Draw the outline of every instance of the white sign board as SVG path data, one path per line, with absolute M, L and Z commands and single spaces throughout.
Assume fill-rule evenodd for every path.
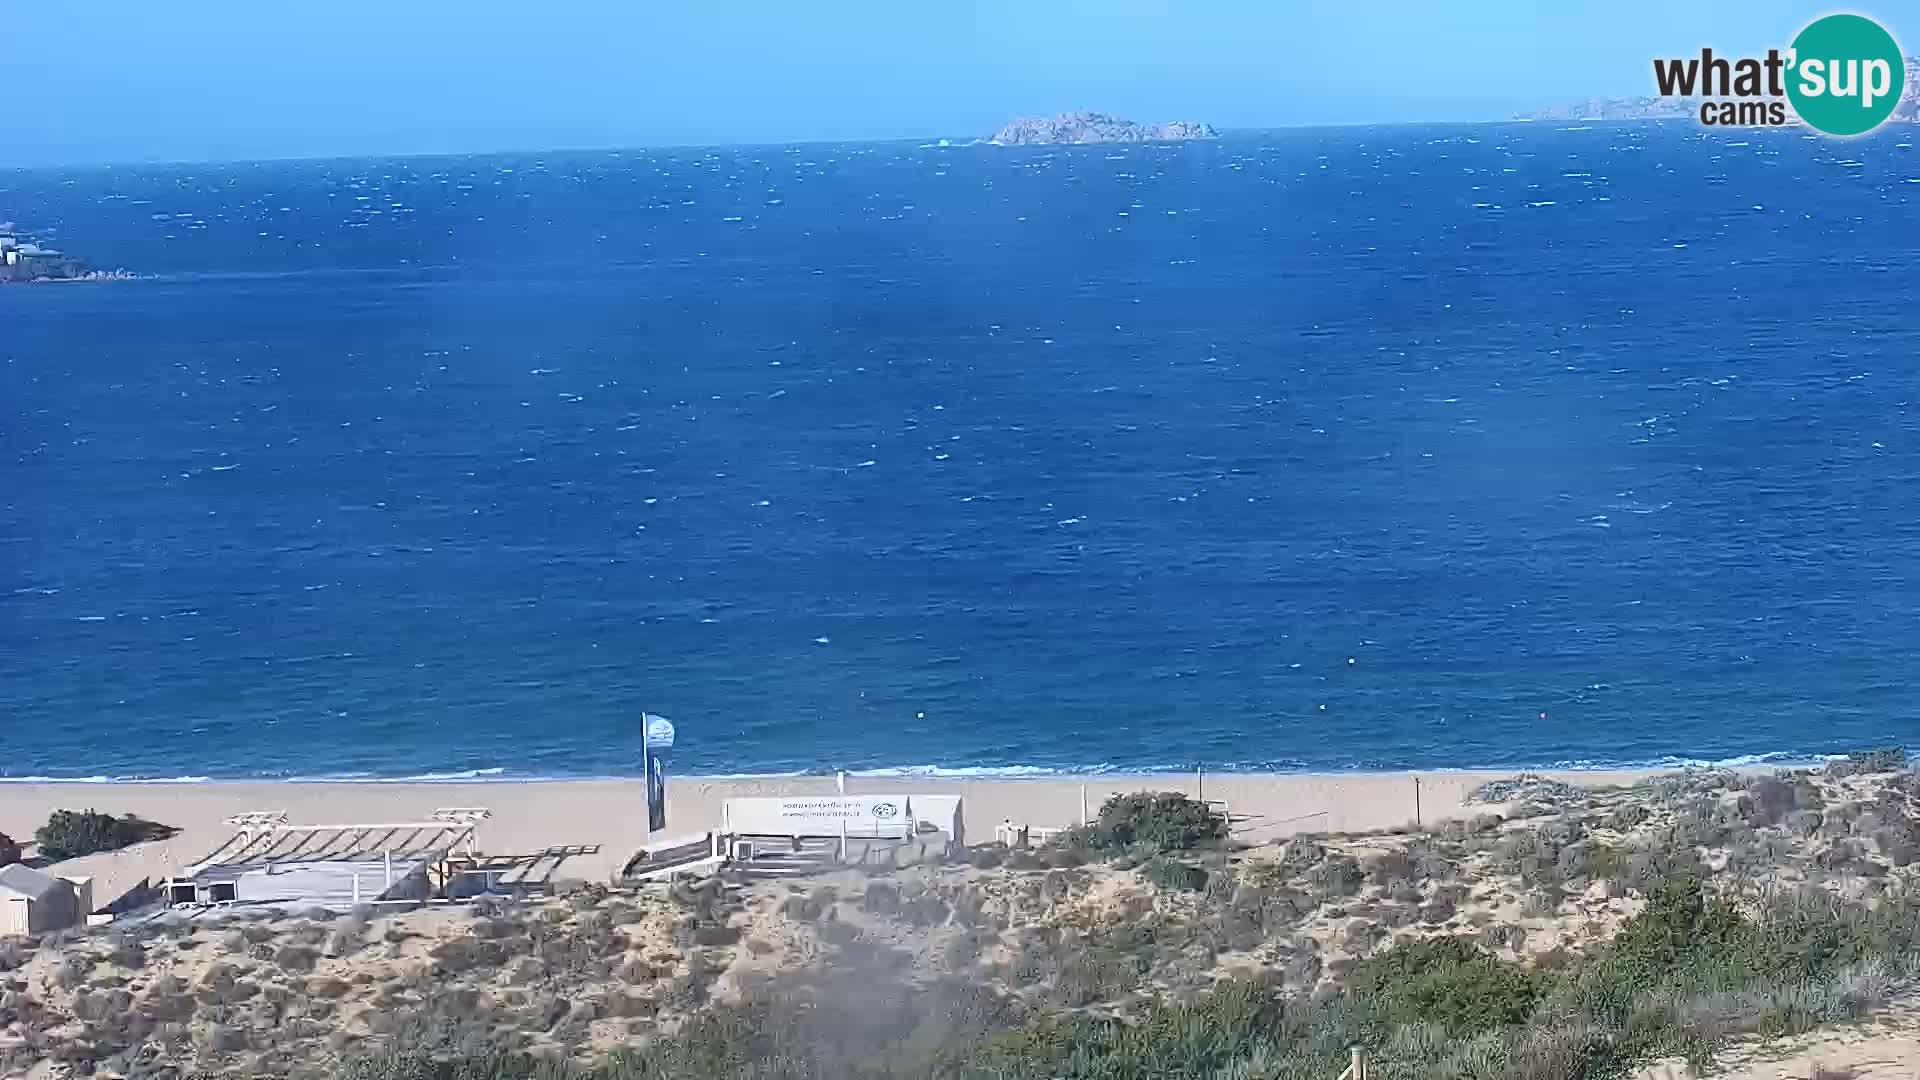
M 650 750 L 663 750 L 672 748 L 675 737 L 675 729 L 672 723 L 664 717 L 652 714 L 643 714 L 644 725 L 644 747 Z
M 751 797 L 729 798 L 722 802 L 722 831 L 742 835 L 805 836 L 911 836 L 916 830 L 912 795 L 874 795 L 835 796 Z

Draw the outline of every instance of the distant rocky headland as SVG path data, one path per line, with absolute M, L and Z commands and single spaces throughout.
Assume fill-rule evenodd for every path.
M 1157 124 L 1146 124 L 1092 112 L 1069 112 L 1050 118 L 1038 117 L 1020 118 L 1006 125 L 986 141 L 994 145 L 1036 145 L 1165 142 L 1216 138 L 1218 133 L 1211 125 L 1190 121 L 1175 121 Z
M 80 259 L 63 253 L 16 230 L 12 223 L 0 223 L 0 283 L 55 281 L 86 281 L 130 278 L 136 276 L 124 270 L 100 270 L 91 268 Z
M 1514 114 L 1514 120 L 1541 121 L 1601 120 L 1606 121 L 1645 120 L 1685 120 L 1697 118 L 1700 98 L 1635 97 L 1631 98 L 1590 98 Z
M 1702 103 L 1715 99 L 1697 96 L 1643 96 L 1622 98 L 1590 98 L 1515 114 L 1512 119 L 1542 121 L 1600 120 L 1605 121 L 1666 120 L 1698 120 Z M 1888 121 L 1892 123 L 1920 123 L 1920 78 L 1909 77 L 1905 82 L 1901 98 Z M 1920 57 L 1908 56 L 1904 61 L 1909 73 L 1920 73 Z M 1789 123 L 1798 123 L 1788 104 L 1785 112 Z

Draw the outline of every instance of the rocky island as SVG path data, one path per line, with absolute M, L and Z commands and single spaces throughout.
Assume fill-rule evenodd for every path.
M 130 278 L 135 275 L 123 270 L 105 271 L 89 268 L 83 261 L 16 232 L 12 223 L 0 223 L 0 284 L 17 282 L 106 280 Z
M 1037 117 L 1021 118 L 1006 125 L 986 141 L 993 145 L 1038 145 L 1161 142 L 1216 138 L 1218 133 L 1211 125 L 1190 121 L 1176 121 L 1158 124 L 1145 124 L 1093 112 L 1068 112 L 1052 118 Z

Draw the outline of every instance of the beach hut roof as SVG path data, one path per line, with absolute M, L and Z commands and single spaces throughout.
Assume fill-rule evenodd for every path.
M 12 864 L 0 868 L 0 894 L 10 894 L 23 897 L 35 902 L 46 900 L 62 886 L 61 880 L 23 864 Z

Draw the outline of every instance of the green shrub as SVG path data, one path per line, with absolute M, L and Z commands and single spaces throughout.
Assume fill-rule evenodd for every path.
M 1736 812 L 1712 796 L 1700 798 L 1677 814 L 1672 836 L 1676 842 L 1688 848 L 1713 847 L 1721 846 L 1727 841 L 1736 819 Z
M 1253 948 L 1269 938 L 1292 928 L 1315 907 L 1314 900 L 1293 888 L 1243 881 L 1236 886 L 1219 918 L 1219 929 L 1224 938 L 1221 944 L 1230 949 L 1244 950 Z
M 1150 860 L 1141 867 L 1142 874 L 1150 881 L 1161 888 L 1171 891 L 1200 891 L 1206 888 L 1209 875 L 1204 869 L 1168 857 L 1160 856 Z
M 19 846 L 11 837 L 4 833 L 0 833 L 0 867 L 20 862 L 22 854 Z
M 290 944 L 281 947 L 272 955 L 272 961 L 283 970 L 302 973 L 314 971 L 320 955 L 317 950 L 307 946 Z
M 1327 857 L 1327 851 L 1325 847 L 1310 837 L 1298 836 L 1285 843 L 1279 865 L 1279 873 L 1296 875 L 1303 874 L 1320 865 Z
M 1179 792 L 1116 794 L 1103 804 L 1095 821 L 1065 833 L 1061 842 L 1066 846 L 1098 851 L 1119 851 L 1137 846 L 1158 851 L 1183 851 L 1215 846 L 1228 835 L 1228 823 L 1221 814 Z
M 1085 949 L 1073 948 L 1065 950 L 1046 994 L 1048 1002 L 1060 1007 L 1079 1008 L 1099 1002 L 1117 1000 L 1132 992 L 1146 973 L 1145 966 L 1136 958 L 1109 947 L 1097 946 Z
M 844 946 L 859 938 L 860 933 L 858 928 L 847 923 L 835 920 L 822 923 L 816 933 L 821 940 L 833 945 Z
M 999 867 L 1005 860 L 1007 852 L 1003 845 L 993 844 L 968 849 L 967 860 L 976 869 L 993 869 Z
M 363 916 L 351 915 L 337 923 L 327 938 L 327 955 L 337 957 L 350 956 L 362 947 L 368 930 L 368 920 Z M 482 919 L 483 923 L 491 921 L 495 927 L 507 924 Z M 476 923 L 476 934 L 480 929 Z
M 1639 803 L 1626 803 L 1617 808 L 1606 821 L 1610 828 L 1624 833 L 1631 831 L 1648 820 L 1651 811 Z
M 1366 881 L 1366 875 L 1357 862 L 1349 857 L 1340 856 L 1329 859 L 1314 875 L 1323 889 L 1323 895 L 1329 899 L 1340 899 L 1350 897 L 1359 893 Z
M 55 810 L 47 822 L 35 832 L 35 842 L 41 856 L 50 860 L 59 861 L 99 852 L 112 851 L 150 840 L 164 839 L 176 830 L 131 816 L 119 818 L 90 809 L 85 811 Z
M 1076 848 L 1054 845 L 1042 852 L 1042 858 L 1048 867 L 1056 869 L 1069 869 L 1084 866 L 1087 861 L 1085 854 Z
M 86 953 L 70 952 L 61 957 L 55 976 L 55 981 L 64 988 L 75 989 L 85 985 L 96 962 L 94 957 Z
M 1848 756 L 1848 761 L 1858 767 L 1858 771 L 1871 773 L 1884 772 L 1895 772 L 1903 770 L 1908 767 L 1909 757 L 1905 749 L 1897 747 L 1887 747 L 1851 752 Z
M 1561 903 L 1565 897 L 1564 890 L 1557 884 L 1545 883 L 1527 892 L 1522 905 L 1522 916 L 1530 918 L 1550 918 L 1555 916 Z
M 1623 975 L 1640 986 L 1655 986 L 1674 972 L 1709 958 L 1719 959 L 1739 955 L 1753 947 L 1753 930 L 1729 901 L 1709 894 L 1698 877 L 1676 876 L 1661 881 L 1650 890 L 1645 908 L 1620 928 L 1609 949 L 1610 960 L 1619 966 Z
M 1418 881 L 1421 876 L 1412 859 L 1405 852 L 1391 851 L 1374 857 L 1365 864 L 1366 875 L 1371 884 L 1386 887 L 1397 881 Z
M 1557 883 L 1559 879 L 1557 866 L 1558 850 L 1551 835 L 1544 829 L 1510 832 L 1500 839 L 1494 849 L 1494 863 L 1502 871 L 1518 877 L 1526 884 Z
M 1015 848 L 1011 850 L 1007 856 L 1004 864 L 1008 869 L 1024 871 L 1046 869 L 1048 864 L 1030 849 Z
M 1823 822 L 1823 814 L 1816 810 L 1804 810 L 1789 814 L 1784 823 L 1787 830 L 1795 836 L 1804 837 L 1811 837 L 1821 829 Z
M 1743 819 L 1753 825 L 1766 826 L 1777 824 L 1790 812 L 1797 808 L 1794 789 L 1780 778 L 1769 776 L 1752 777 L 1747 783 L 1747 793 L 1740 797 L 1737 804 Z
M 144 946 L 137 940 L 129 936 L 116 936 L 105 956 L 108 962 L 123 968 L 135 970 L 144 968 L 146 961 L 146 952 Z
M 1513 964 L 1502 962 L 1462 937 L 1440 937 L 1398 946 L 1359 964 L 1349 983 L 1349 993 L 1370 1011 L 1376 1032 L 1401 1025 L 1425 1023 L 1440 1025 L 1455 1035 L 1469 1035 L 1523 1022 L 1547 989 L 1541 978 Z
M 1874 838 L 1882 853 L 1895 868 L 1905 867 L 1920 859 L 1920 832 L 1912 830 L 1897 830 L 1888 828 L 1875 833 Z
M 1453 918 L 1457 911 L 1457 905 L 1453 900 L 1442 895 L 1422 908 L 1420 912 L 1421 921 L 1432 924 L 1443 923 Z
M 436 944 L 428 951 L 437 969 L 445 973 L 456 974 L 476 970 L 490 970 L 504 964 L 508 957 L 507 949 L 499 942 L 467 938 L 453 938 Z M 289 970 L 312 971 L 312 956 L 313 950 L 289 945 L 274 955 L 274 962 Z
M 1592 880 L 1614 880 L 1622 878 L 1628 870 L 1628 858 L 1617 848 L 1601 843 L 1591 843 L 1584 846 L 1585 858 L 1585 876 Z
M 901 902 L 900 890 L 894 885 L 883 881 L 871 881 L 868 885 L 861 899 L 861 909 L 869 914 L 894 915 L 900 910 Z
M 802 922 L 814 922 L 821 918 L 831 903 L 831 898 L 823 899 L 817 896 L 795 894 L 785 897 L 782 903 L 783 914 L 789 919 Z

